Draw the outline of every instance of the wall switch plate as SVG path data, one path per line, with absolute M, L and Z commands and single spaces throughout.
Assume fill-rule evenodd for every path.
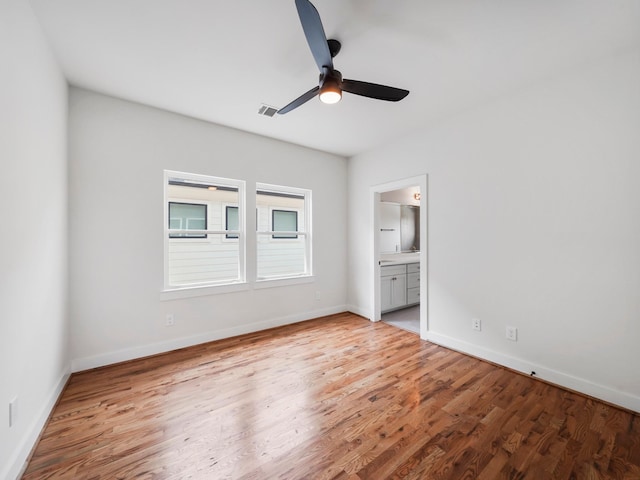
M 472 329 L 477 331 L 481 331 L 481 320 L 477 318 L 473 318 L 471 321 L 472 325 Z
M 174 319 L 174 315 L 170 313 L 166 315 L 166 320 L 165 325 L 168 326 L 173 326 L 175 323 Z
M 9 427 L 13 427 L 16 423 L 18 418 L 18 408 L 17 397 L 14 397 L 9 403 Z
M 517 328 L 512 326 L 507 326 L 506 329 L 506 338 L 509 340 L 513 341 L 517 341 Z
M 320 300 L 321 298 L 321 293 L 320 291 L 316 291 L 315 294 L 315 298 L 316 300 Z

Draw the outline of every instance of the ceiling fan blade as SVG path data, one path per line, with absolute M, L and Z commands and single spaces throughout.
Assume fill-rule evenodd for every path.
M 277 111 L 278 114 L 284 114 L 302 105 L 317 95 L 319 90 L 319 86 L 315 86 L 315 87 L 305 93 L 282 108 Z
M 305 35 L 313 56 L 320 71 L 323 71 L 323 67 L 327 67 L 333 70 L 333 63 L 327 40 L 319 14 L 316 8 L 307 0 L 295 0 L 297 10 Z
M 346 79 L 342 79 L 341 90 L 354 94 L 381 100 L 391 101 L 395 102 L 403 99 L 409 94 L 408 90 L 401 89 L 393 87 L 359 81 Z

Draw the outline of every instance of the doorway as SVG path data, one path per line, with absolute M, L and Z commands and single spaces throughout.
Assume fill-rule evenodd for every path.
M 419 315 L 419 334 L 422 339 L 426 339 L 428 331 L 427 218 L 427 174 L 373 186 L 370 190 L 371 224 L 373 224 L 370 261 L 372 266 L 371 273 L 372 301 L 371 305 L 372 321 L 380 321 L 384 310 L 386 319 L 404 321 Z M 403 205 L 415 211 L 415 218 L 407 225 L 406 218 L 402 218 Z M 397 220 L 394 210 L 398 211 Z

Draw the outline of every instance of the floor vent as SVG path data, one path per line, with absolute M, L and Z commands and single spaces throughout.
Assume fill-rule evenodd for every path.
M 263 104 L 259 107 L 258 114 L 261 115 L 271 117 L 273 117 L 275 113 L 277 113 L 278 109 L 274 107 Z

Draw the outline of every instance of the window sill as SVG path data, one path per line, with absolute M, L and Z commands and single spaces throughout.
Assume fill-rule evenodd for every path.
M 249 290 L 249 285 L 245 282 L 237 283 L 218 285 L 212 285 L 188 287 L 169 289 L 164 290 L 160 292 L 160 300 L 165 301 L 219 294 L 236 292 Z
M 270 278 L 258 279 L 254 285 L 254 289 L 270 288 L 293 285 L 302 284 L 312 283 L 315 281 L 315 277 L 312 275 L 306 275 L 302 276 L 295 277 L 277 278 Z
M 281 278 L 260 279 L 251 285 L 245 282 L 229 284 L 186 287 L 181 288 L 167 289 L 160 292 L 160 301 L 166 301 L 228 293 L 247 291 L 251 288 L 258 289 L 272 288 L 302 284 L 314 283 L 316 278 L 312 275 L 303 275 L 305 276 Z

